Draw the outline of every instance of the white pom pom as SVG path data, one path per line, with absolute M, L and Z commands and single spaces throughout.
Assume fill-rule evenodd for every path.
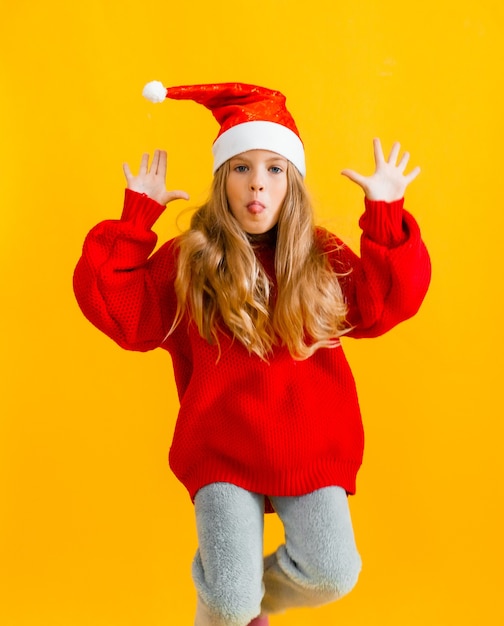
M 142 94 L 145 98 L 154 103 L 159 103 L 165 101 L 166 97 L 167 90 L 160 81 L 153 81 L 146 84 L 143 90 Z

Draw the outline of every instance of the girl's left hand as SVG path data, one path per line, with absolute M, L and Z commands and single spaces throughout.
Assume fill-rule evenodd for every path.
M 397 142 L 393 144 L 388 160 L 385 160 L 380 140 L 376 138 L 373 140 L 375 161 L 376 167 L 374 174 L 366 177 L 350 169 L 345 169 L 340 173 L 362 187 L 368 199 L 379 201 L 392 202 L 401 199 L 404 195 L 407 186 L 417 177 L 420 172 L 420 167 L 415 167 L 409 174 L 403 175 L 409 159 L 409 153 L 405 152 L 398 164 L 397 161 L 401 145 Z
M 123 169 L 127 182 L 128 188 L 139 193 L 144 193 L 155 201 L 164 206 L 170 202 L 179 199 L 189 200 L 189 195 L 183 190 L 170 191 L 166 190 L 167 155 L 166 151 L 160 150 L 156 150 L 153 155 L 151 163 L 149 167 L 149 154 L 143 154 L 138 175 L 133 175 L 127 163 L 123 164 Z

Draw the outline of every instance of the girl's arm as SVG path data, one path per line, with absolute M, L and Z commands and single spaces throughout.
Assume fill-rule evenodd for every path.
M 125 349 L 144 351 L 155 348 L 163 342 L 174 318 L 176 307 L 176 299 L 173 287 L 176 269 L 175 241 L 168 242 L 151 256 L 158 238 L 151 228 L 165 208 L 164 204 L 178 198 L 188 198 L 187 194 L 179 191 L 169 192 L 163 187 L 166 170 L 166 153 L 156 152 L 150 169 L 148 165 L 148 155 L 144 155 L 138 176 L 132 176 L 128 166 L 124 167 L 128 183 L 123 212 L 120 220 L 107 220 L 94 227 L 86 238 L 82 254 L 74 273 L 74 291 L 78 302 L 85 316 L 96 326 Z
M 343 174 L 364 188 L 366 210 L 360 221 L 363 232 L 361 239 L 361 258 L 343 246 L 338 253 L 338 271 L 352 268 L 347 276 L 340 278 L 349 307 L 348 320 L 354 328 L 348 335 L 356 337 L 370 337 L 382 334 L 400 322 L 412 317 L 418 310 L 426 294 L 430 282 L 431 268 L 429 256 L 421 237 L 419 228 L 414 218 L 403 209 L 403 197 L 407 186 L 421 171 L 417 167 L 408 175 L 403 175 L 410 155 L 406 153 L 396 166 L 400 147 L 398 143 L 394 144 L 388 160 L 384 159 L 380 142 L 375 138 L 374 147 L 376 170 L 372 176 L 366 177 L 351 170 L 343 170 Z

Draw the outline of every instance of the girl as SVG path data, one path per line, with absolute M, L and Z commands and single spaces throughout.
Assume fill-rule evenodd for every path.
M 214 177 L 209 200 L 195 212 L 189 230 L 152 253 L 157 239 L 151 228 L 170 201 L 189 197 L 184 191 L 166 191 L 166 152 L 156 151 L 151 161 L 144 155 L 136 177 L 125 164 L 127 187 L 122 219 L 102 222 L 90 231 L 74 275 L 74 289 L 80 307 L 89 320 L 125 349 L 144 351 L 160 347 L 171 354 L 180 404 L 170 455 L 170 467 L 188 490 L 195 506 L 199 547 L 193 563 L 193 577 L 197 591 L 196 626 L 268 625 L 267 615 L 293 607 L 314 606 L 338 599 L 354 587 L 361 568 L 346 497 L 353 493 L 363 451 L 363 429 L 353 377 L 342 350 L 340 336 L 376 337 L 417 312 L 429 285 L 431 265 L 414 218 L 403 209 L 404 190 L 420 171 L 416 168 L 406 175 L 407 153 L 398 161 L 400 146 L 395 143 L 386 161 L 379 140 L 374 141 L 376 171 L 368 178 L 348 169 L 341 172 L 364 189 L 365 195 L 360 258 L 334 236 L 313 224 L 313 212 L 304 185 L 305 164 L 303 144 L 281 93 L 241 83 L 165 88 L 155 81 L 143 91 L 151 100 L 191 99 L 211 109 L 221 128 L 213 147 Z M 263 512 L 276 511 L 285 526 L 285 544 L 263 560 Z

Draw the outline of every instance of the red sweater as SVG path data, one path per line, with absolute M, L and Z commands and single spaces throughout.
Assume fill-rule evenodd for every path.
M 276 347 L 268 363 L 249 353 L 241 343 L 222 335 L 220 339 L 221 356 L 217 358 L 217 347 L 202 339 L 195 325 L 184 319 L 171 336 L 165 339 L 177 307 L 173 284 L 176 270 L 176 240 L 170 240 L 152 255 L 157 239 L 151 228 L 165 208 L 144 195 L 127 190 L 121 220 L 104 221 L 93 228 L 87 237 L 74 276 L 74 292 L 85 317 L 125 349 L 145 351 L 158 347 L 166 349 L 172 358 L 180 406 L 170 453 L 170 467 L 193 499 L 200 487 L 213 482 L 230 482 L 254 492 L 274 496 L 298 496 L 328 485 L 339 485 L 353 495 L 364 448 L 363 429 L 354 380 L 341 346 L 333 349 L 321 348 L 305 361 L 293 360 L 286 348 Z M 341 247 L 331 246 L 331 259 L 338 272 L 351 267 L 353 271 L 341 283 L 349 308 L 348 321 L 355 326 L 349 337 L 375 337 L 416 313 L 426 293 L 430 279 L 430 261 L 415 220 L 403 208 L 403 200 L 391 204 L 366 201 L 366 210 L 359 223 L 363 229 L 360 258 L 335 238 Z M 261 246 L 256 253 L 266 272 L 274 279 L 274 246 Z

